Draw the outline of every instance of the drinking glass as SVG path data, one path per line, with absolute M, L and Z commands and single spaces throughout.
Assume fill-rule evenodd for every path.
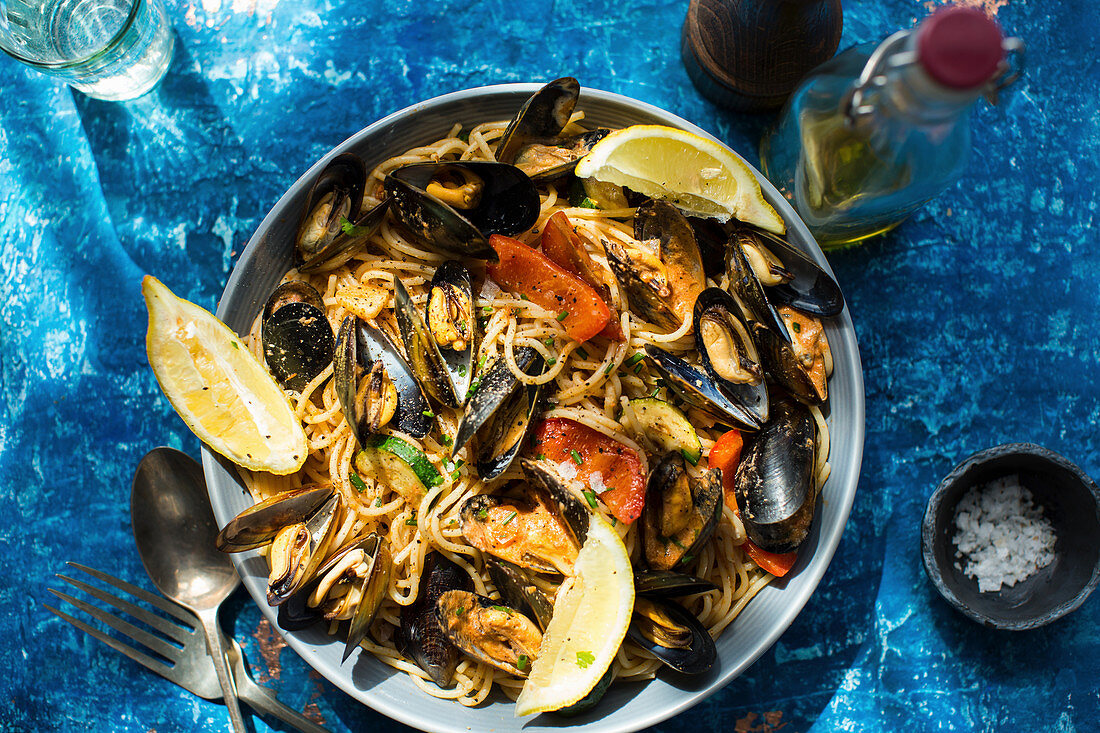
M 107 100 L 127 100 L 140 96 L 154 87 L 167 70 L 173 51 L 173 37 L 161 0 L 0 0 L 0 48 L 19 61 L 37 70 L 60 78 L 73 87 L 92 97 Z

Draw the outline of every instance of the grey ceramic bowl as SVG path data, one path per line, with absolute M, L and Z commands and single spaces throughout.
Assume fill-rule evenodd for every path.
M 968 617 L 988 627 L 1009 630 L 1025 630 L 1043 626 L 1079 608 L 1100 582 L 1100 489 L 1081 469 L 1060 455 L 1038 445 L 1017 443 L 1000 445 L 972 455 L 957 466 L 942 482 L 930 498 L 922 524 L 922 559 L 930 581 L 948 603 Z M 993 592 L 980 592 L 976 581 L 956 567 L 955 526 L 954 517 L 959 500 L 972 488 L 1011 475 L 1018 475 L 1021 484 L 1029 491 L 1056 533 L 1055 560 L 1027 579 Z
M 687 709 L 722 688 L 767 650 L 793 621 L 821 579 L 838 544 L 854 498 L 861 461 L 864 435 L 864 394 L 861 366 L 852 322 L 847 310 L 826 325 L 836 364 L 830 384 L 829 416 L 832 438 L 832 474 L 824 488 L 818 516 L 791 577 L 764 589 L 718 640 L 719 659 L 709 674 L 690 679 L 664 673 L 648 683 L 614 684 L 599 705 L 589 714 L 568 719 L 547 715 L 517 720 L 513 704 L 501 695 L 474 709 L 423 694 L 404 674 L 395 672 L 366 653 L 356 653 L 341 665 L 342 642 L 316 629 L 282 634 L 290 646 L 325 677 L 363 703 L 403 723 L 426 730 L 459 733 L 477 730 L 534 732 L 581 725 L 592 731 L 634 731 L 659 722 Z M 541 84 L 510 84 L 461 91 L 419 103 L 376 122 L 339 145 L 304 174 L 275 205 L 256 231 L 231 275 L 216 314 L 238 333 L 245 333 L 271 291 L 291 266 L 293 233 L 312 181 L 330 159 L 347 150 L 360 155 L 370 168 L 387 157 L 442 137 L 456 121 L 465 125 L 510 118 Z M 617 127 L 640 123 L 673 125 L 713 139 L 699 128 L 659 108 L 614 94 L 583 88 L 580 103 L 589 124 Z M 220 527 L 251 503 L 232 469 L 204 448 L 203 461 L 214 511 Z M 776 190 L 759 175 L 765 195 L 789 224 L 790 239 L 828 270 L 828 264 L 803 223 Z M 244 584 L 273 625 L 277 614 L 264 601 L 266 570 L 263 559 L 252 552 L 232 556 Z

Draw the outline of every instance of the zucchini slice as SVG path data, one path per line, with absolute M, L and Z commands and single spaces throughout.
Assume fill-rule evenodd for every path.
M 423 452 L 406 441 L 390 435 L 376 435 L 368 441 L 366 446 L 359 451 L 355 458 L 356 469 L 360 476 L 368 477 L 392 489 L 402 496 L 410 506 L 417 507 L 427 490 L 442 483 L 442 477 Z
M 696 465 L 701 456 L 701 445 L 698 435 L 682 411 L 670 403 L 654 398 L 638 398 L 630 401 L 630 405 L 641 428 L 647 437 L 659 445 L 663 452 L 680 451 L 686 460 Z

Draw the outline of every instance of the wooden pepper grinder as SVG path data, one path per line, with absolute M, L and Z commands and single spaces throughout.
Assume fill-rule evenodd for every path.
M 691 0 L 682 31 L 681 51 L 683 62 L 693 82 L 702 94 L 718 105 L 741 111 L 759 111 L 780 107 L 804 75 L 835 54 L 841 35 L 843 20 L 840 0 Z

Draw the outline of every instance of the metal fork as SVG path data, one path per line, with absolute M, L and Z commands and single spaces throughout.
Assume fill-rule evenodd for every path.
M 85 573 L 114 588 L 146 602 L 175 618 L 177 623 L 85 582 L 59 574 L 58 578 L 156 630 L 179 645 L 174 644 L 92 604 L 52 588 L 48 589 L 54 595 L 98 620 L 167 661 L 163 661 L 117 639 L 77 618 L 46 604 L 47 609 L 69 623 L 174 683 L 207 700 L 222 700 L 222 694 L 213 660 L 209 657 L 201 624 L 195 615 L 177 604 L 100 571 L 69 561 L 69 566 Z M 251 680 L 242 650 L 236 640 L 230 639 L 226 647 L 240 698 L 257 711 L 273 716 L 306 733 L 329 733 L 326 729 L 278 701 L 272 693 Z

